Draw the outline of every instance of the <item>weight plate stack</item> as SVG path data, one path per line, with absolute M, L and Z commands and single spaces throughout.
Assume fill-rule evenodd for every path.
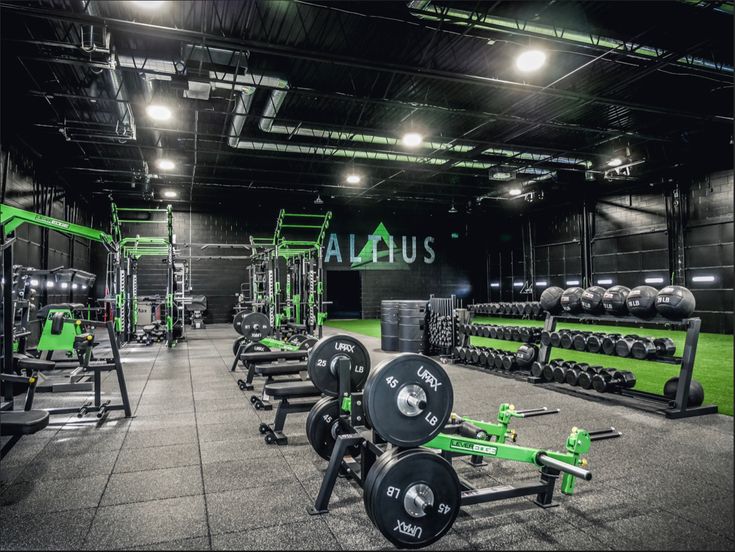
M 400 301 L 388 300 L 383 300 L 381 303 L 381 348 L 383 351 L 398 352 L 398 339 L 399 309 Z
M 399 352 L 407 352 L 418 353 L 422 351 L 423 345 L 423 336 L 426 305 L 426 301 L 401 301 L 399 306 L 398 321 L 398 348 Z

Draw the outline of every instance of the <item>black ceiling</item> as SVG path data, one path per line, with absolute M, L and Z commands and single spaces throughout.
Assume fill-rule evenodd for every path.
M 61 182 L 82 194 L 138 199 L 147 178 L 159 198 L 164 190 L 177 190 L 180 200 L 197 204 L 285 197 L 310 201 L 319 194 L 329 201 L 355 203 L 391 201 L 449 203 L 508 197 L 508 189 L 551 190 L 568 181 L 600 191 L 616 185 L 644 185 L 683 170 L 732 167 L 733 52 L 732 3 L 689 0 L 677 2 L 439 2 L 165 1 L 152 8 L 128 1 L 48 0 L 39 2 L 2 3 L 2 144 L 19 141 L 32 147 Z M 516 55 L 528 47 L 544 49 L 549 61 L 538 73 L 522 74 L 514 66 Z M 144 110 L 150 102 L 170 105 L 175 115 L 168 123 L 151 121 Z M 636 166 L 603 179 L 609 158 L 629 154 Z M 394 141 L 411 129 L 425 135 L 423 146 L 413 151 Z M 237 136 L 232 129 L 234 112 L 242 101 L 248 101 Z M 232 78 L 239 73 L 254 86 L 241 95 Z M 164 157 L 175 161 L 175 170 L 158 171 L 155 160 Z M 206 90 L 209 99 L 185 98 L 196 85 Z M 348 171 L 363 176 L 358 185 L 345 182 Z

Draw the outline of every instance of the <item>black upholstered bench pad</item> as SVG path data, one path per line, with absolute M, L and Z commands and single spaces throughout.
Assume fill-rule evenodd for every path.
M 310 382 L 279 382 L 265 385 L 264 388 L 264 392 L 268 395 L 274 398 L 293 398 L 318 396 L 322 393 Z
M 307 363 L 275 363 L 271 364 L 256 365 L 254 369 L 257 374 L 267 376 L 287 375 L 294 374 L 307 370 Z
M 0 432 L 2 436 L 23 435 L 27 435 L 35 433 L 46 427 L 49 422 L 49 413 L 42 410 L 32 410 L 28 411 L 3 411 L 0 415 Z

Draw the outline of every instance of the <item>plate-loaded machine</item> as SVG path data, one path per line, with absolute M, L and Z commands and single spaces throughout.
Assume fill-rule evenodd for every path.
M 174 347 L 178 339 L 183 339 L 184 329 L 183 304 L 178 305 L 174 298 L 175 290 L 175 255 L 173 239 L 173 221 L 172 208 L 169 204 L 165 209 L 151 208 L 120 208 L 113 202 L 111 206 L 112 222 L 112 235 L 119 245 L 118 250 L 111 252 L 113 269 L 111 286 L 114 296 L 115 327 L 120 343 L 125 343 L 136 339 L 138 308 L 138 264 L 141 257 L 163 257 L 166 261 L 166 289 L 164 302 L 165 314 L 166 344 L 169 348 Z M 166 236 L 141 236 L 129 237 L 123 236 L 122 228 L 124 224 L 166 224 Z M 120 219 L 121 212 L 132 212 L 148 214 L 151 219 Z M 165 218 L 152 218 L 158 214 L 164 214 Z
M 119 408 L 124 410 L 127 417 L 131 415 L 122 367 L 111 321 L 106 323 L 74 318 L 68 306 L 60 305 L 47 323 L 51 324 L 49 331 L 55 336 L 64 335 L 67 323 L 72 322 L 75 328 L 70 335 L 74 350 L 78 350 L 87 370 L 94 372 L 95 392 L 94 403 L 88 402 L 79 409 L 75 408 L 51 409 L 50 414 L 78 413 L 83 415 L 89 412 L 103 413 Z M 3 285 L 3 315 L 2 324 L 4 336 L 13 336 L 14 310 L 12 291 L 13 244 L 15 230 L 23 224 L 30 224 L 65 234 L 84 238 L 101 243 L 110 252 L 115 252 L 117 248 L 112 236 L 102 231 L 9 206 L 0 203 L 0 234 L 2 238 L 3 264 L 3 278 L 9 285 Z M 91 333 L 84 332 L 81 328 L 91 328 L 101 326 L 107 327 L 111 342 L 112 358 L 93 362 L 91 355 L 94 339 Z M 109 401 L 103 404 L 101 400 L 101 371 L 116 370 L 122 398 L 122 405 L 110 405 Z M 28 373 L 28 384 L 36 384 L 38 372 L 54 367 L 54 362 L 32 358 L 24 358 L 18 361 L 18 367 Z M 13 372 L 13 360 L 14 339 L 3 339 L 3 362 L 1 372 L 8 375 Z M 32 421 L 27 417 L 18 419 L 18 426 L 9 429 L 4 421 L 3 434 L 24 434 L 32 432 Z M 4 391 L 2 410 L 13 411 L 13 385 L 6 385 Z
M 506 418 L 514 416 L 508 406 L 501 409 L 497 425 L 452 414 L 453 394 L 451 382 L 445 371 L 436 361 L 421 355 L 408 353 L 383 361 L 373 370 L 364 362 L 367 352 L 358 341 L 347 336 L 334 336 L 320 341 L 310 352 L 308 366 L 311 381 L 327 396 L 316 404 L 307 419 L 307 436 L 314 449 L 329 462 L 318 496 L 310 514 L 325 514 L 338 474 L 346 475 L 362 487 L 365 506 L 369 517 L 385 537 L 398 547 L 419 548 L 430 545 L 449 531 L 462 506 L 525 496 L 535 496 L 535 504 L 545 508 L 556 505 L 553 500 L 556 481 L 561 477 L 561 493 L 573 495 L 576 478 L 588 481 L 593 477 L 584 458 L 593 440 L 612 437 L 611 431 L 591 432 L 573 427 L 562 452 L 518 446 L 509 442 Z M 540 481 L 478 489 L 458 477 L 450 461 L 457 456 L 501 459 L 525 463 L 540 471 Z

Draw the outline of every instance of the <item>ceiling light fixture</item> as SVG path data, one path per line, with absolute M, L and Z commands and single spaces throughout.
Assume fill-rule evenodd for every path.
M 548 285 L 547 282 L 548 281 L 537 281 L 536 284 L 537 287 L 545 287 Z
M 134 2 L 137 6 L 142 7 L 148 9 L 154 9 L 160 7 L 164 3 L 163 0 L 135 0 Z
M 159 121 L 165 121 L 169 120 L 172 116 L 172 111 L 167 107 L 163 105 L 157 104 L 152 104 L 146 107 L 146 111 L 147 115 L 153 119 Z
M 567 280 L 566 283 L 567 286 L 578 286 L 580 283 L 580 281 L 578 280 Z
M 407 147 L 414 148 L 419 146 L 423 141 L 423 136 L 416 132 L 409 132 L 404 134 L 402 138 L 402 144 Z
M 659 284 L 664 282 L 664 279 L 661 277 L 649 277 L 651 278 L 647 278 L 644 280 L 646 284 L 656 283 L 660 283 Z
M 55 284 L 53 281 L 47 281 L 46 283 L 46 287 L 49 288 L 54 288 Z
M 692 279 L 693 282 L 713 282 L 715 281 L 715 277 L 711 275 L 706 275 L 708 276 L 694 276 Z
M 522 191 L 521 190 L 517 188 L 512 188 L 514 189 L 510 189 L 509 192 L 508 192 L 510 196 L 517 196 L 521 195 Z
M 314 204 L 318 205 L 322 205 L 324 202 L 321 198 L 319 194 L 317 194 L 317 196 L 315 200 L 314 199 Z
M 167 190 L 162 194 L 167 198 L 176 198 L 178 194 L 177 193 L 176 191 L 171 190 Z
M 159 159 L 156 164 L 159 169 L 164 170 L 172 170 L 176 167 L 175 166 L 174 162 L 168 159 Z
M 496 288 L 500 286 L 501 285 L 497 282 L 494 282 L 490 284 L 491 287 L 495 287 Z
M 623 161 L 620 157 L 616 157 L 611 159 L 606 164 L 610 167 L 617 167 L 621 165 L 622 165 Z
M 613 280 L 611 279 L 601 279 L 597 281 L 598 285 L 609 285 L 613 283 Z
M 352 173 L 352 174 L 347 175 L 346 180 L 348 184 L 359 184 L 361 180 L 361 179 L 360 175 Z
M 531 72 L 539 69 L 546 63 L 546 54 L 540 50 L 528 50 L 521 53 L 516 59 L 516 65 L 517 69 L 523 72 Z
M 448 213 L 452 214 L 456 214 L 458 212 L 454 204 L 454 202 L 453 200 L 449 210 L 448 209 Z

